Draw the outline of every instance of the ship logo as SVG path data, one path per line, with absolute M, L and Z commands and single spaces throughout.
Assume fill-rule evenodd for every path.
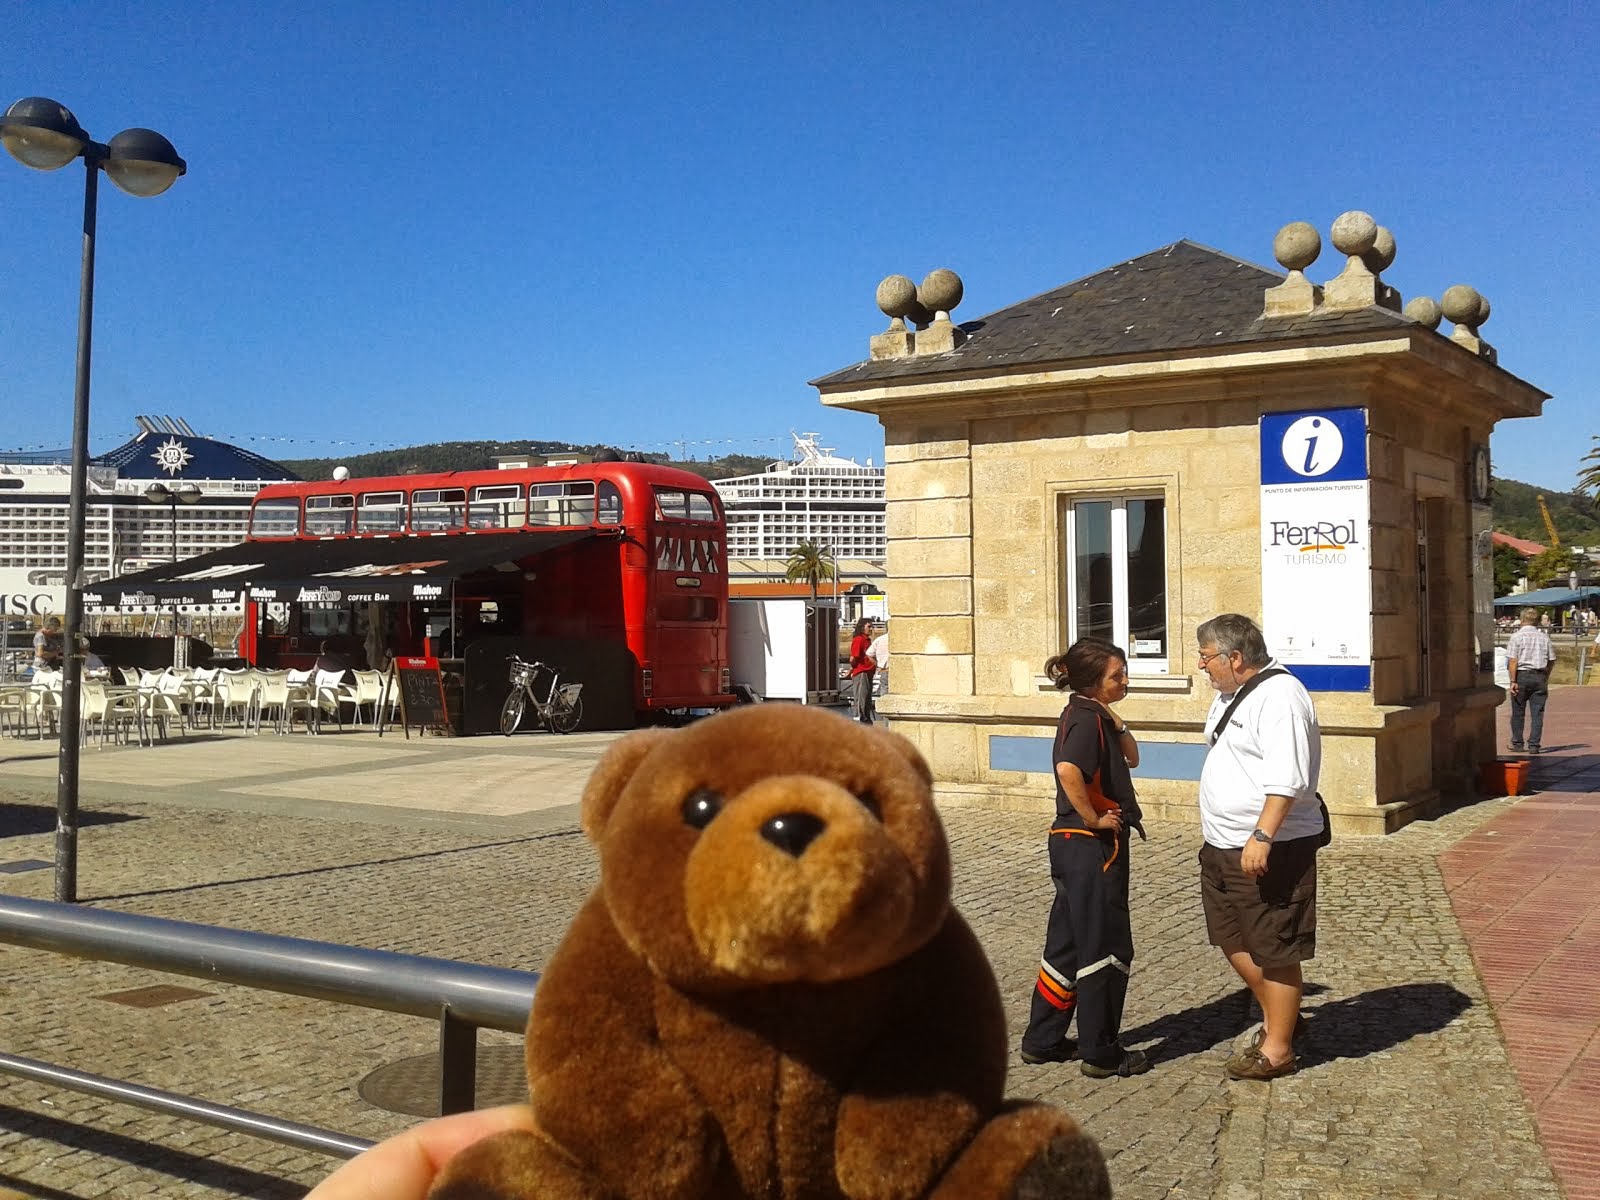
M 190 463 L 192 456 L 185 446 L 175 438 L 170 438 L 161 444 L 151 456 L 159 468 L 174 476 L 181 471 Z

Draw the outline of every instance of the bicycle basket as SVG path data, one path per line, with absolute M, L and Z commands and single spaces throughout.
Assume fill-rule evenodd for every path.
M 535 665 L 518 660 L 513 660 L 510 665 L 509 672 L 509 680 L 514 685 L 520 686 L 529 682 L 533 679 L 537 669 Z
M 563 700 L 570 704 L 578 699 L 583 687 L 583 683 L 569 683 L 561 686 L 558 690 L 560 695 Z

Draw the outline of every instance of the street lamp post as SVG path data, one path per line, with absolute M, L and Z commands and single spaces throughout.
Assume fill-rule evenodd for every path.
M 144 497 L 152 504 L 167 504 L 171 518 L 171 561 L 175 563 L 179 560 L 178 543 L 178 504 L 196 504 L 201 496 L 200 488 L 196 484 L 186 481 L 170 485 L 155 481 L 144 490 Z M 187 665 L 186 649 L 183 645 L 176 602 L 172 608 L 173 631 L 173 664 L 175 668 Z
M 22 165 L 39 170 L 55 170 L 81 157 L 85 166 L 82 261 L 76 363 L 68 525 L 66 596 L 63 644 L 65 648 L 61 705 L 55 860 L 55 899 L 60 902 L 76 902 L 78 777 L 82 663 L 77 638 L 82 619 L 82 579 L 86 517 L 87 455 L 98 175 L 103 168 L 118 188 L 134 196 L 151 197 L 166 191 L 187 168 L 167 138 L 151 130 L 131 127 L 104 144 L 93 141 L 68 109 L 53 100 L 30 96 L 11 105 L 0 119 L 0 144 Z

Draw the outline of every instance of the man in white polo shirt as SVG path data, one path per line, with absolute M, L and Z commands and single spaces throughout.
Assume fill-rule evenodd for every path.
M 1302 961 L 1315 956 L 1316 851 L 1325 841 L 1326 815 L 1317 793 L 1320 768 L 1320 729 L 1310 697 L 1301 683 L 1270 658 L 1259 626 L 1241 614 L 1223 614 L 1197 627 L 1199 663 L 1217 692 L 1206 721 L 1209 748 L 1201 776 L 1199 799 L 1204 844 L 1199 854 L 1202 898 L 1210 942 L 1220 948 L 1262 1008 L 1263 1027 L 1250 1047 L 1227 1062 L 1230 1078 L 1267 1080 L 1292 1073 L 1299 1064 L 1292 1047 L 1303 991 Z
M 1535 607 L 1524 607 L 1520 614 L 1520 626 L 1508 641 L 1506 649 L 1511 704 L 1510 723 L 1510 750 L 1521 753 L 1525 747 L 1523 738 L 1525 717 L 1529 718 L 1527 752 L 1540 754 L 1544 714 L 1548 691 L 1549 671 L 1555 657 L 1551 640 L 1539 623 L 1539 613 Z

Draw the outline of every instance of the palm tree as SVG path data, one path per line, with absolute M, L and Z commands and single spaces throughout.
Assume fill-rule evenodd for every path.
M 1590 465 L 1580 467 L 1576 490 L 1580 494 L 1588 494 L 1600 506 L 1600 434 L 1592 439 L 1596 445 L 1579 462 Z
M 807 582 L 810 586 L 813 604 L 817 603 L 819 583 L 824 580 L 836 578 L 837 563 L 827 548 L 812 540 L 803 540 L 792 549 L 786 562 L 786 580 L 790 582 Z

